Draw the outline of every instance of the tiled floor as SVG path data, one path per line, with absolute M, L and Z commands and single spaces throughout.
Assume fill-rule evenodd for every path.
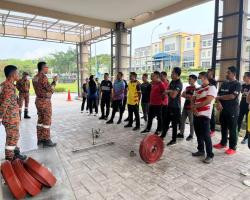
M 88 200 L 111 199 L 118 200 L 122 199 L 129 200 L 141 199 L 204 200 L 208 199 L 215 200 L 246 200 L 250 199 L 250 189 L 241 183 L 246 178 L 241 175 L 239 170 L 250 169 L 250 151 L 246 145 L 239 144 L 238 153 L 232 156 L 225 155 L 223 151 L 214 150 L 215 156 L 214 162 L 210 165 L 206 165 L 201 162 L 199 158 L 193 158 L 190 153 L 196 150 L 196 141 L 178 141 L 177 145 L 173 147 L 166 147 L 162 158 L 158 163 L 151 165 L 147 165 L 140 159 L 138 151 L 139 144 L 143 137 L 139 132 L 134 132 L 130 129 L 123 129 L 124 123 L 120 125 L 106 125 L 104 121 L 97 120 L 97 117 L 79 113 L 80 102 L 76 100 L 72 102 L 66 102 L 66 94 L 64 95 L 55 95 L 53 99 L 53 119 L 52 132 L 53 140 L 59 142 L 54 153 L 58 160 L 50 161 L 62 167 L 66 175 L 65 184 L 68 180 L 74 195 L 70 197 L 63 196 L 65 191 L 62 188 L 60 197 L 56 196 L 48 198 L 47 191 L 45 191 L 37 198 L 42 199 L 84 199 Z M 31 120 L 23 120 L 21 126 L 21 135 L 20 146 L 23 151 L 28 151 L 36 148 L 36 135 L 35 131 L 36 121 L 36 111 L 33 105 L 35 100 L 31 100 Z M 79 153 L 72 153 L 73 148 L 92 146 L 92 141 L 91 132 L 92 128 L 99 128 L 105 132 L 97 140 L 97 144 L 111 141 L 116 143 L 112 146 L 102 147 Z M 1 155 L 3 157 L 4 137 L 4 132 L 2 126 L 0 129 L 2 137 L 0 141 Z M 34 153 L 43 159 L 43 154 L 48 154 L 41 149 Z M 218 133 L 213 139 L 214 143 L 218 142 L 220 134 Z M 129 155 L 131 150 L 135 151 L 137 154 L 134 158 Z M 166 140 L 169 141 L 169 135 Z

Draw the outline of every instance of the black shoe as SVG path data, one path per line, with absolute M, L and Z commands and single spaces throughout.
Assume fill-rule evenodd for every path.
M 43 144 L 43 140 L 38 140 L 37 143 L 38 146 Z
M 120 118 L 117 122 L 117 124 L 121 124 L 121 120 Z
M 177 144 L 178 143 L 174 140 L 171 140 L 168 144 L 167 142 L 167 146 L 172 146 Z
M 208 157 L 208 155 L 203 161 L 203 163 L 209 164 L 213 162 L 213 158 L 212 157 Z
M 127 118 L 123 121 L 126 122 L 130 121 L 129 120 L 129 118 Z
M 114 123 L 112 119 L 110 119 L 110 120 L 105 123 L 107 124 L 113 124 Z
M 183 139 L 184 137 L 184 135 L 180 133 L 178 135 L 177 133 L 177 138 Z
M 44 149 L 46 147 L 54 147 L 58 144 L 57 143 L 53 143 L 49 138 L 49 140 L 45 140 L 43 141 L 43 145 Z
M 131 130 L 135 131 L 140 130 L 140 127 L 135 127 Z
M 125 128 L 129 128 L 133 126 L 130 124 L 128 124 L 123 127 Z
M 20 154 L 20 150 L 17 146 L 14 151 L 14 156 L 13 160 L 18 159 L 22 160 L 26 160 L 27 158 L 27 156 L 25 155 Z
M 29 119 L 32 118 L 28 115 L 28 111 L 24 111 L 24 117 L 25 119 Z
M 193 139 L 193 136 L 189 135 L 186 139 L 186 141 L 189 141 Z
M 192 153 L 193 158 L 194 157 L 198 157 L 203 156 L 206 154 L 203 152 L 198 151 L 194 153 Z
M 146 129 L 140 132 L 143 133 L 147 133 L 151 131 L 147 129 Z
M 105 118 L 106 117 L 103 116 L 99 117 L 99 120 L 104 120 Z

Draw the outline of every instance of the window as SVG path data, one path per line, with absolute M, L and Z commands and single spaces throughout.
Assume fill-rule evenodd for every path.
M 186 47 L 188 49 L 192 48 L 191 47 L 191 43 L 189 42 L 187 42 Z
M 212 40 L 209 40 L 208 42 L 208 46 L 211 47 L 212 45 Z
M 175 50 L 175 44 L 173 43 L 171 44 L 166 44 L 165 47 L 165 51 L 171 51 Z
M 207 45 L 207 41 L 203 41 L 202 43 L 202 47 L 206 47 Z
M 207 51 L 207 57 L 210 58 L 211 56 L 211 51 L 209 51 L 211 50 Z
M 202 58 L 206 58 L 206 52 L 202 52 Z

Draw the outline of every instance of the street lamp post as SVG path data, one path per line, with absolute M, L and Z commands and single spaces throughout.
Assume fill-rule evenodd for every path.
M 153 42 L 153 34 L 156 29 L 157 28 L 163 24 L 161 23 L 158 24 L 152 29 L 151 36 L 150 52 L 151 58 L 151 69 L 153 66 L 152 58 L 153 56 L 152 44 Z

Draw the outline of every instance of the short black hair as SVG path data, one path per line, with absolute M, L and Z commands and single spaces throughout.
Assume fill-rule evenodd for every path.
M 235 66 L 232 66 L 228 67 L 228 70 L 232 73 L 236 75 L 237 71 L 237 68 Z
M 137 75 L 136 72 L 130 72 L 130 75 L 135 76 L 137 79 Z
M 148 74 L 146 73 L 144 73 L 143 76 L 147 78 L 148 78 Z
M 166 76 L 167 76 L 167 74 L 164 70 L 163 72 L 162 70 L 161 75 Z
M 42 61 L 40 62 L 38 62 L 37 66 L 39 73 L 42 69 L 46 64 L 46 62 Z
M 250 72 L 245 72 L 244 75 L 250 78 Z
M 7 65 L 6 67 L 5 65 L 4 71 L 5 77 L 8 78 L 13 72 L 17 70 L 17 67 L 13 65 Z
M 197 80 L 197 76 L 193 74 L 189 75 L 189 77 L 190 78 L 196 81 Z
M 22 76 L 23 75 L 24 76 L 28 76 L 30 74 L 27 72 L 23 72 Z
M 173 72 L 179 76 L 181 75 L 181 68 L 179 67 L 174 67 L 173 70 Z
M 109 76 L 109 73 L 104 73 L 105 76 Z
M 118 72 L 118 74 L 120 74 L 123 78 L 123 73 L 122 72 Z
M 90 75 L 89 80 L 93 80 L 94 79 L 94 75 Z
M 208 73 L 204 71 L 202 72 L 201 73 L 200 71 L 199 76 L 205 77 L 204 78 L 208 79 Z
M 153 74 L 158 76 L 159 78 L 160 76 L 160 72 L 158 71 L 154 71 Z

